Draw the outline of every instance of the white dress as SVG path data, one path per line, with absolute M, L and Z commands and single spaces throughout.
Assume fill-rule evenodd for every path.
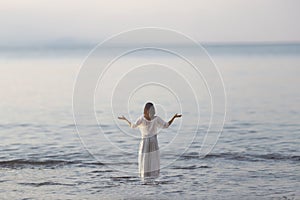
M 155 116 L 151 121 L 147 120 L 144 116 L 140 116 L 136 121 L 136 122 L 131 124 L 131 127 L 134 128 L 138 127 L 140 129 L 142 137 L 139 148 L 139 155 L 138 159 L 139 167 L 139 176 L 143 178 L 147 177 L 154 178 L 158 177 L 160 172 L 160 161 L 159 148 L 157 138 L 157 134 L 159 129 L 162 128 L 167 128 L 169 127 L 169 123 L 160 118 L 159 116 Z

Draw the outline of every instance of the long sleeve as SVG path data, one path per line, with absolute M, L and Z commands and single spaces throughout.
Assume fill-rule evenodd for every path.
M 161 118 L 158 116 L 157 117 L 157 123 L 160 129 L 161 128 L 168 128 L 169 127 L 169 123 L 165 121 Z
M 131 123 L 131 128 L 135 128 L 142 124 L 142 117 L 139 117 L 136 121 L 135 123 Z

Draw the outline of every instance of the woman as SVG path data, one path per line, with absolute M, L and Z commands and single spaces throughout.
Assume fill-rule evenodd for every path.
M 166 122 L 158 116 L 155 116 L 155 109 L 153 103 L 147 102 L 144 108 L 144 115 L 138 118 L 135 123 L 132 123 L 123 116 L 117 118 L 121 120 L 125 120 L 131 128 L 136 128 L 137 126 L 140 130 L 142 135 L 142 139 L 140 143 L 139 150 L 139 156 L 138 160 L 139 166 L 139 176 L 143 178 L 148 177 L 155 178 L 159 176 L 160 170 L 160 160 L 158 143 L 157 138 L 158 128 L 167 128 L 173 123 L 174 119 L 183 116 L 179 114 L 176 114 L 171 118 L 169 122 Z

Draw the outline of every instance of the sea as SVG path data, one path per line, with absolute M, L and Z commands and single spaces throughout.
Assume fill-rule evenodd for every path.
M 191 83 L 189 78 L 174 73 L 182 70 L 181 75 L 189 68 L 172 55 L 161 52 L 142 51 L 133 53 L 113 64 L 115 70 L 108 70 L 103 82 L 98 81 L 90 101 L 82 101 L 82 105 L 93 101 L 94 113 L 84 118 L 74 103 L 80 103 L 81 97 L 75 95 L 79 77 L 93 47 L 89 46 L 61 47 L 0 47 L 0 54 L 0 199 L 242 199 L 300 199 L 300 44 L 294 43 L 252 43 L 248 44 L 207 44 L 203 46 L 207 55 L 198 55 L 191 49 L 191 56 L 210 58 L 215 74 L 207 74 Z M 142 114 L 144 105 L 148 100 L 155 103 L 157 114 L 167 121 L 176 113 L 182 113 L 182 118 L 178 119 L 167 129 L 160 130 L 158 135 L 161 157 L 160 177 L 149 182 L 143 181 L 138 174 L 138 151 L 140 139 L 139 129 L 131 129 L 125 122 L 117 120 L 117 116 L 125 115 L 133 122 Z M 133 70 L 121 71 L 123 66 L 138 66 Z M 220 86 L 215 90 L 214 81 L 204 84 L 213 77 Z M 80 123 L 82 118 L 87 123 Z M 89 83 L 88 75 L 85 84 Z M 204 66 L 198 66 L 200 71 Z M 207 142 L 207 137 L 213 141 Z

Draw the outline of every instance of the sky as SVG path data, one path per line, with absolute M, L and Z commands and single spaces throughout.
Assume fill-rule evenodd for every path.
M 140 27 L 159 27 L 171 29 L 181 32 L 188 35 L 197 41 L 205 43 L 274 42 L 300 42 L 300 26 L 299 22 L 300 16 L 300 0 L 228 0 L 224 1 L 210 0 L 192 0 L 186 1 L 153 0 L 149 1 L 137 0 L 104 0 L 100 1 L 92 0 L 81 1 L 61 0 L 28 0 L 24 1 L 14 0 L 2 0 L 0 3 L 0 46 L 20 46 L 59 43 L 98 43 L 110 36 L 118 33 L 122 31 Z

